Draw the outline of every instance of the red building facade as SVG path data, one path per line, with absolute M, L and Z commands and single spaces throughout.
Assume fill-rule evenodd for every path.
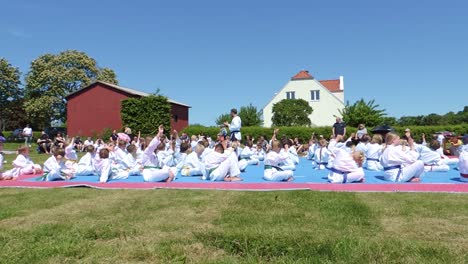
M 113 84 L 98 81 L 67 96 L 67 133 L 71 136 L 93 136 L 98 134 L 107 129 L 113 129 L 120 130 L 123 126 L 120 113 L 121 107 L 121 101 L 131 97 L 136 98 L 149 95 L 146 93 L 131 89 L 118 86 Z M 169 99 L 171 106 L 171 128 L 179 131 L 188 126 L 189 120 L 189 106 Z

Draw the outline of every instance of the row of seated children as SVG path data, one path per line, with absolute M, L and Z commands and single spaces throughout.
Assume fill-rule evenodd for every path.
M 316 141 L 313 138 L 310 143 L 308 158 L 313 160 L 313 166 L 317 169 L 329 169 L 334 167 L 334 162 L 337 156 L 336 148 L 345 150 L 351 154 L 351 148 L 356 152 L 361 152 L 368 170 L 385 170 L 386 180 L 395 181 L 418 181 L 422 173 L 418 170 L 411 170 L 410 165 L 417 163 L 418 168 L 422 167 L 423 171 L 449 171 L 449 164 L 459 164 L 460 169 L 464 166 L 462 161 L 456 158 L 450 158 L 444 155 L 440 147 L 440 143 L 435 139 L 430 142 L 429 146 L 426 146 L 424 135 L 422 144 L 415 144 L 411 136 L 407 140 L 403 140 L 393 133 L 388 133 L 386 140 L 387 144 L 382 144 L 382 137 L 375 134 L 369 143 L 370 136 L 365 135 L 357 146 L 353 146 L 352 142 L 349 138 L 345 143 L 340 137 L 332 138 L 328 144 L 324 138 Z M 353 154 L 357 158 L 357 154 Z
M 247 141 L 243 149 L 235 142 L 228 147 L 229 142 L 221 136 L 213 149 L 208 140 L 203 139 L 194 144 L 195 151 L 191 151 L 192 145 L 185 142 L 181 144 L 175 131 L 174 136 L 175 140 L 169 141 L 163 135 L 164 130 L 160 127 L 158 133 L 142 151 L 138 141 L 133 145 L 119 139 L 117 148 L 111 144 L 100 146 L 95 150 L 94 146 L 88 146 L 86 154 L 76 164 L 76 154 L 70 145 L 63 151 L 59 149 L 54 150 L 54 155 L 44 163 L 45 180 L 69 179 L 75 175 L 98 175 L 101 182 L 105 182 L 111 179 L 121 179 L 133 175 L 141 175 L 145 181 L 171 181 L 179 171 L 182 176 L 200 176 L 204 179 L 215 181 L 219 180 L 228 181 L 234 181 L 241 180 L 240 173 L 249 165 L 258 164 L 262 159 L 265 165 L 264 179 L 272 181 L 293 181 L 293 171 L 299 160 L 293 147 L 288 147 L 292 142 L 285 140 L 275 140 L 279 130 L 275 130 L 272 140 L 268 145 L 266 154 L 262 145 L 254 146 L 251 141 Z M 331 141 L 327 148 L 321 139 L 313 156 L 320 157 L 326 152 L 330 159 L 326 167 L 330 169 L 329 178 L 330 182 L 344 183 L 364 180 L 363 163 L 367 159 L 368 169 L 372 163 L 384 167 L 386 178 L 392 181 L 418 181 L 420 176 L 420 165 L 409 166 L 417 163 L 416 153 L 423 157 L 427 156 L 428 150 L 422 146 L 414 146 L 413 141 L 409 141 L 409 152 L 405 151 L 398 136 L 390 133 L 385 141 L 390 143 L 380 147 L 381 138 L 376 134 L 370 143 L 365 141 L 353 146 L 339 138 Z M 20 174 L 29 173 L 37 173 L 41 168 L 30 161 L 23 167 L 24 160 L 28 160 L 27 149 L 19 149 L 19 154 L 14 163 L 19 164 L 13 169 L 3 174 L 3 178 L 16 177 Z M 319 158 L 316 162 L 316 168 L 321 169 L 325 167 Z M 380 148 L 380 157 L 373 159 L 369 154 L 378 153 Z M 461 175 L 467 174 L 463 166 L 459 165 Z M 63 156 L 70 161 L 63 162 Z M 460 164 L 464 163 L 461 158 Z

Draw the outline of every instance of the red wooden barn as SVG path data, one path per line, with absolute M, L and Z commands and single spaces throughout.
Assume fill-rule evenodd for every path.
M 98 134 L 107 128 L 119 130 L 123 127 L 120 113 L 121 109 L 121 101 L 130 97 L 136 98 L 150 95 L 143 92 L 131 89 L 100 81 L 98 81 L 71 94 L 66 97 L 67 101 L 67 134 L 71 136 L 92 136 Z M 171 128 L 179 131 L 188 126 L 189 110 L 190 106 L 168 99 L 171 105 Z

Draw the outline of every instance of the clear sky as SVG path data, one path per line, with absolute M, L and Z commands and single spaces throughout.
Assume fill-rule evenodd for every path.
M 415 115 L 434 113 L 444 114 L 450 111 L 461 111 L 468 102 L 468 1 L 272 1 L 158 1 L 111 1 L 107 0 L 53 1 L 42 0 L 16 1 L 0 0 L 0 57 L 5 57 L 25 74 L 29 70 L 30 62 L 42 54 L 74 49 L 85 52 L 97 60 L 100 67 L 108 67 L 116 71 L 121 86 L 149 92 L 160 88 L 161 93 L 175 100 L 191 105 L 190 122 L 213 126 L 216 117 L 234 107 L 252 104 L 260 110 L 299 70 L 308 70 L 317 80 L 334 79 L 344 75 L 345 99 L 352 103 L 361 98 L 368 100 L 374 99 L 390 116 Z

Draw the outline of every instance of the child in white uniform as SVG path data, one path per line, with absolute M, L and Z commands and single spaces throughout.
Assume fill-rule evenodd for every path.
M 382 152 L 382 145 L 381 145 L 383 140 L 381 135 L 377 134 L 374 134 L 370 143 L 366 145 L 366 149 L 367 149 L 365 153 L 367 166 L 366 169 L 374 171 L 380 171 L 384 169 L 380 163 L 380 159 Z
M 460 152 L 459 159 L 458 168 L 460 172 L 460 178 L 463 182 L 464 181 L 468 182 L 468 135 L 466 135 L 462 138 L 463 146 L 461 146 L 461 150 Z
M 99 152 L 99 159 L 96 159 L 95 163 L 94 164 L 96 172 L 98 176 L 101 183 L 105 183 L 110 180 L 121 179 L 125 179 L 129 177 L 128 172 L 121 169 L 117 167 L 113 166 L 112 161 L 109 157 L 110 156 L 110 152 L 108 148 L 102 148 Z
M 13 177 L 11 178 L 16 178 L 21 175 L 32 174 L 36 174 L 42 172 L 41 167 L 40 165 L 36 164 L 30 159 L 29 154 L 29 147 L 25 146 L 18 148 L 17 153 L 18 151 L 18 155 L 16 158 L 13 162 L 13 164 L 14 168 L 3 173 L 3 176 L 9 177 L 7 178 Z
M 187 155 L 183 163 L 181 170 L 181 175 L 184 176 L 202 176 L 206 178 L 206 171 L 205 166 L 201 161 L 201 156 L 205 149 L 204 145 L 200 143 L 198 143 L 195 147 L 195 151 L 194 151 Z
M 315 169 L 321 170 L 325 169 L 328 164 L 329 164 L 331 152 L 327 147 L 326 145 L 327 143 L 325 139 L 320 139 L 318 145 L 320 147 L 316 149 L 314 157 L 315 159 Z
M 427 147 L 423 145 L 417 145 L 415 148 L 416 150 L 419 154 L 419 160 L 422 160 L 424 164 L 424 168 L 426 172 L 431 171 L 435 171 L 444 172 L 449 171 L 449 167 L 442 159 L 440 155 L 437 151 L 440 147 L 440 143 L 436 140 L 434 139 L 430 144 L 430 148 Z
M 151 182 L 157 182 L 162 181 L 169 182 L 173 180 L 175 174 L 173 170 L 168 166 L 160 167 L 158 159 L 154 152 L 161 143 L 160 139 L 163 135 L 164 129 L 162 125 L 160 125 L 158 130 L 158 134 L 150 141 L 143 154 L 142 163 L 144 167 L 143 172 L 142 171 L 144 181 Z
M 311 138 L 313 139 L 309 140 L 309 146 L 308 148 L 307 159 L 310 160 L 314 161 L 315 160 L 314 158 L 316 149 L 320 148 L 319 147 L 318 143 L 317 145 L 317 139 L 315 138 Z
M 257 157 L 257 156 L 254 155 L 254 151 L 252 149 L 253 144 L 251 140 L 248 140 L 246 143 L 245 147 L 243 148 L 241 153 L 240 154 L 240 159 L 242 160 L 246 160 L 249 166 L 250 165 L 258 165 L 259 161 Z
M 44 162 L 44 174 L 43 179 L 44 181 L 67 180 L 73 178 L 73 172 L 71 169 L 67 168 L 64 161 L 65 151 L 63 148 L 58 148 L 53 151 L 53 155 Z
M 419 182 L 421 177 L 424 172 L 424 164 L 421 160 L 417 160 L 412 156 L 408 154 L 403 151 L 400 145 L 400 137 L 396 134 L 391 132 L 386 135 L 385 141 L 386 146 L 382 154 L 381 163 L 384 168 L 386 180 L 397 182 Z M 413 141 L 410 137 L 409 140 L 410 148 L 412 147 Z
M 206 170 L 206 175 L 201 179 L 208 179 L 212 181 L 238 181 L 243 180 L 239 177 L 240 173 L 240 169 L 239 169 L 237 156 L 234 152 L 224 151 L 224 146 L 221 144 L 217 144 L 214 150 L 205 156 L 204 162 Z
M 332 154 L 334 157 L 333 167 L 329 168 L 330 172 L 328 176 L 328 180 L 332 183 L 340 183 L 363 182 L 364 180 L 364 171 L 362 167 L 364 160 L 364 154 L 359 151 L 355 151 L 350 154 L 345 150 L 341 148 L 335 148 Z
M 267 154 L 264 161 L 264 174 L 263 179 L 270 181 L 293 181 L 293 170 L 284 170 L 279 167 L 279 165 L 289 158 L 288 145 L 284 145 L 284 151 L 282 151 L 281 144 L 279 140 L 273 140 L 271 143 L 271 150 Z
M 76 176 L 88 176 L 95 175 L 94 163 L 95 157 L 95 149 L 93 145 L 89 145 L 85 147 L 86 154 L 79 160 L 75 175 Z
M 4 159 L 2 151 L 3 151 L 3 145 L 6 140 L 3 136 L 0 136 L 0 181 L 3 180 L 12 180 L 13 178 L 14 177 L 10 176 L 3 175 L 2 171 Z

